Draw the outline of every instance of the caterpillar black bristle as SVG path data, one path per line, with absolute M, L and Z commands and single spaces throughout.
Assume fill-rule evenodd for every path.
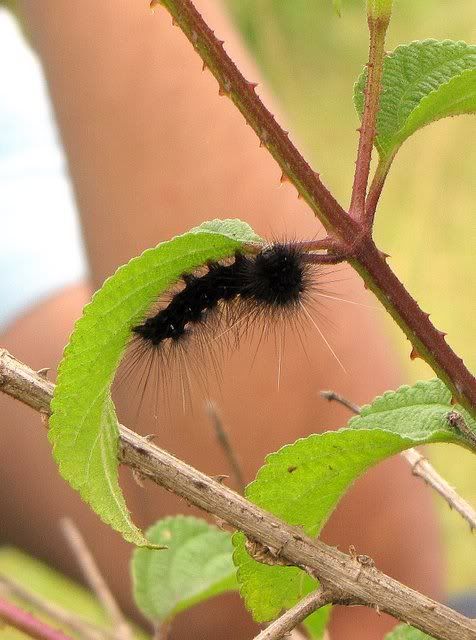
M 156 402 L 158 387 L 163 390 L 162 398 L 167 405 L 175 389 L 181 391 L 184 409 L 193 386 L 190 380 L 195 379 L 203 390 L 207 390 L 210 369 L 219 375 L 221 370 L 219 354 L 222 347 L 237 348 L 242 340 L 257 329 L 257 349 L 263 338 L 271 335 L 275 337 L 280 364 L 285 341 L 284 333 L 289 326 L 303 344 L 301 331 L 307 323 L 314 325 L 329 348 L 339 362 L 319 327 L 307 309 L 315 295 L 327 297 L 322 286 L 322 267 L 307 260 L 308 255 L 300 244 L 280 242 L 263 247 L 257 254 L 238 252 L 233 257 L 224 261 L 210 262 L 192 273 L 183 273 L 178 283 L 142 322 L 132 327 L 133 338 L 119 376 L 123 381 L 135 371 L 141 370 L 140 385 L 143 397 L 151 375 L 154 381 Z
M 272 244 L 255 255 L 236 254 L 232 264 L 209 263 L 207 272 L 202 275 L 184 274 L 182 278 L 186 286 L 174 295 L 166 306 L 137 326 L 133 327 L 133 332 L 151 346 L 158 347 L 166 340 L 179 341 L 189 332 L 199 325 L 205 323 L 220 306 L 229 303 L 235 303 L 235 309 L 239 307 L 240 315 L 245 311 L 244 306 L 256 313 L 265 313 L 288 312 L 299 305 L 310 284 L 310 265 L 303 260 L 303 253 L 294 245 L 283 244 Z

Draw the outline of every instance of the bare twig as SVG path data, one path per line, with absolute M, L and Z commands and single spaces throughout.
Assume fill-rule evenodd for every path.
M 71 631 L 77 633 L 82 637 L 88 640 L 103 640 L 104 638 L 113 639 L 114 637 L 109 631 L 95 625 L 75 614 L 63 608 L 49 600 L 44 599 L 39 595 L 28 590 L 18 583 L 7 576 L 0 574 L 0 590 L 6 592 L 32 606 L 40 612 L 45 614 L 61 625 L 67 626 Z
M 29 636 L 38 640 L 71 640 L 71 638 L 60 631 L 53 628 L 48 624 L 40 620 L 11 602 L 0 598 L 0 621 L 2 620 L 12 627 L 27 634 Z
M 128 623 L 98 568 L 96 563 L 81 534 L 71 519 L 67 518 L 63 518 L 60 522 L 61 529 L 76 558 L 86 580 L 102 605 L 104 610 L 108 615 L 110 620 L 114 627 L 114 637 L 118 640 L 132 640 L 133 634 Z
M 409 588 L 379 571 L 374 567 L 360 565 L 357 571 L 354 559 L 338 550 L 304 534 L 300 528 L 289 525 L 245 499 L 235 492 L 185 463 L 123 426 L 119 425 L 120 444 L 119 459 L 122 463 L 136 469 L 156 483 L 205 511 L 221 518 L 250 538 L 278 551 L 281 559 L 309 571 L 326 587 L 366 606 L 376 608 L 410 624 L 439 640 L 476 640 L 476 622 Z M 46 391 L 43 379 L 31 369 L 13 357 L 5 350 L 0 350 L 0 390 L 47 415 L 50 413 L 50 403 L 54 386 Z
M 471 531 L 476 530 L 476 512 L 469 503 L 464 500 L 431 465 L 424 456 L 419 453 L 415 448 L 412 448 L 401 452 L 401 456 L 406 459 L 411 466 L 413 474 L 421 478 L 439 494 L 448 504 L 453 509 L 463 517 L 469 524 Z M 321 391 L 321 396 L 330 401 L 335 401 L 341 404 L 357 415 L 360 413 L 360 407 L 356 404 L 333 391 Z
M 214 403 L 209 401 L 206 405 L 207 412 L 209 416 L 215 432 L 217 440 L 223 451 L 229 463 L 231 471 L 237 484 L 241 494 L 243 494 L 246 485 L 243 472 L 235 450 L 232 445 L 228 434 L 225 429 L 220 415 Z
M 293 607 L 287 611 L 254 638 L 256 640 L 281 640 L 307 617 L 314 612 L 333 601 L 332 595 L 321 588 L 316 591 L 308 595 Z
M 356 404 L 334 391 L 332 390 L 324 390 L 320 392 L 321 396 L 329 401 L 335 401 L 349 409 L 352 413 L 359 414 L 360 412 L 360 407 Z

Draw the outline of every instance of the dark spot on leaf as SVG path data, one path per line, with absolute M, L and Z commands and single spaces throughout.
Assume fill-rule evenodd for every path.
M 289 472 L 287 473 L 292 473 L 297 470 L 298 467 L 296 466 L 289 466 L 287 470 Z

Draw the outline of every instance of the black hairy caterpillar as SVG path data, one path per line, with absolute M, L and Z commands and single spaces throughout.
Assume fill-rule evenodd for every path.
M 279 354 L 278 386 L 284 345 L 284 331 L 290 325 L 303 345 L 300 329 L 307 319 L 314 326 L 338 363 L 343 367 L 321 330 L 307 309 L 314 293 L 325 298 L 339 299 L 327 294 L 322 287 L 322 265 L 314 263 L 313 254 L 308 253 L 306 244 L 277 242 L 264 247 L 256 253 L 236 252 L 233 258 L 222 261 L 208 263 L 194 273 L 183 273 L 177 286 L 159 303 L 159 307 L 140 323 L 131 328 L 133 336 L 122 373 L 127 375 L 140 367 L 141 404 L 151 376 L 155 379 L 155 399 L 159 386 L 164 392 L 164 400 L 169 401 L 174 389 L 181 388 L 183 407 L 191 393 L 192 377 L 200 382 L 202 389 L 206 389 L 210 365 L 219 376 L 221 370 L 216 343 L 237 348 L 243 338 L 259 327 L 259 344 L 268 333 L 274 334 Z
M 255 313 L 262 312 L 273 314 L 295 310 L 299 306 L 311 283 L 311 265 L 304 260 L 304 254 L 296 245 L 274 244 L 265 248 L 255 255 L 236 253 L 232 264 L 208 263 L 208 272 L 200 276 L 189 274 L 182 276 L 186 286 L 173 296 L 168 305 L 132 329 L 134 333 L 151 346 L 157 347 L 166 340 L 181 341 L 197 325 L 205 323 L 220 303 L 228 303 L 240 299 L 241 306 L 251 306 Z

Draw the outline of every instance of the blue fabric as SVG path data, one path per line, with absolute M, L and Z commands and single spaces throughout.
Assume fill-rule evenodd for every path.
M 70 284 L 77 282 L 86 276 L 86 263 L 71 186 L 65 168 L 65 161 L 58 142 L 40 65 L 23 38 L 13 18 L 4 10 L 0 10 L 0 330 L 30 306 Z

